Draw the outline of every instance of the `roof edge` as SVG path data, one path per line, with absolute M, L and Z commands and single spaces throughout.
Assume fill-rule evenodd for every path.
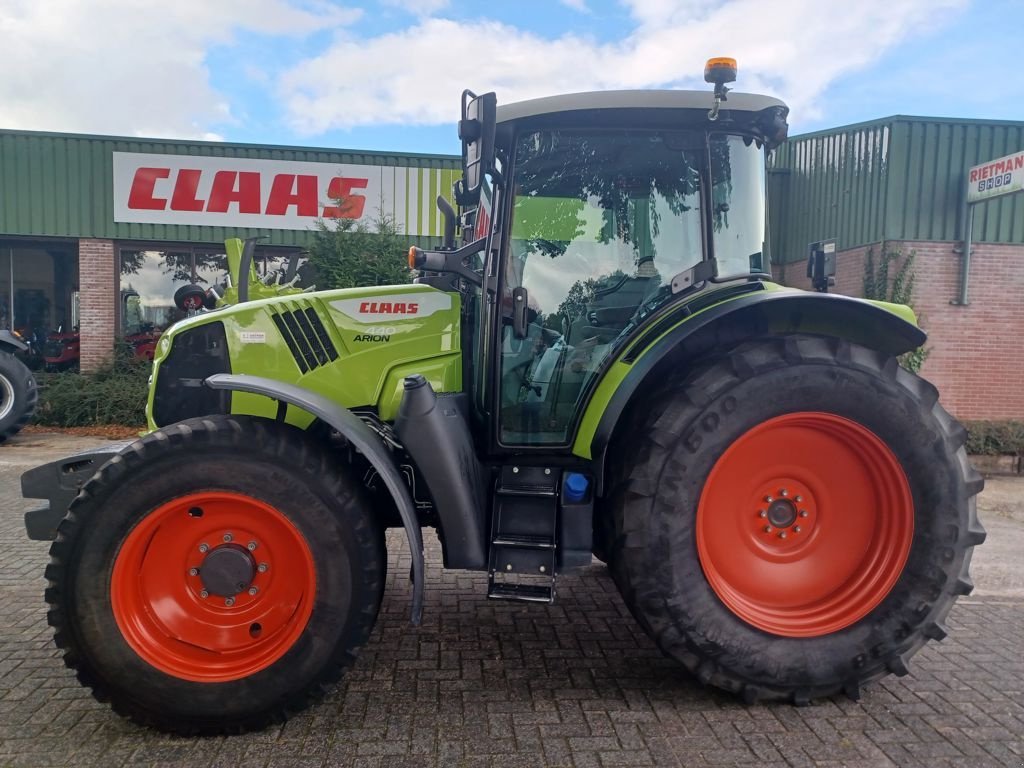
M 558 113 L 611 109 L 711 109 L 714 103 L 714 95 L 710 90 L 618 90 L 581 92 L 549 96 L 497 105 L 497 120 L 498 124 L 520 119 Z M 722 105 L 723 110 L 755 112 L 774 106 L 787 106 L 779 99 L 767 95 L 730 91 L 727 99 Z
M 58 132 L 0 128 L 0 136 L 24 136 L 32 138 L 57 138 L 93 141 L 105 141 L 166 144 L 181 146 L 225 147 L 251 150 L 258 149 L 357 155 L 374 155 L 399 158 L 439 160 L 457 162 L 461 161 L 460 155 L 454 154 L 417 153 L 388 150 L 351 149 L 345 148 L 239 142 L 179 139 L 169 138 Z
M 910 123 L 945 124 L 970 125 L 1024 127 L 1024 120 L 1006 120 L 982 118 L 965 118 L 907 115 L 897 114 L 818 130 L 805 133 L 793 134 L 789 136 L 789 141 L 831 135 L 852 129 L 889 125 L 899 122 Z

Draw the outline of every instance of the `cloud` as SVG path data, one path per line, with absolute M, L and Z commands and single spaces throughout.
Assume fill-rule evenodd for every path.
M 278 78 L 278 93 L 292 129 L 306 136 L 371 124 L 451 124 L 462 88 L 498 91 L 499 102 L 591 89 L 703 87 L 703 63 L 711 56 L 729 55 L 740 59 L 740 89 L 778 94 L 789 103 L 797 120 L 818 117 L 817 101 L 830 83 L 845 74 L 864 68 L 903 41 L 952 17 L 968 0 L 862 0 L 854 5 L 805 0 L 624 0 L 634 24 L 614 42 L 600 42 L 573 34 L 544 36 L 491 20 L 424 19 L 412 27 L 366 39 L 339 37 L 320 53 L 296 65 Z
M 301 138 L 366 125 L 451 125 L 462 89 L 496 90 L 501 103 L 544 95 L 590 89 L 706 87 L 702 80 L 703 62 L 711 55 L 731 55 L 740 59 L 740 89 L 778 94 L 791 104 L 795 123 L 819 117 L 823 94 L 838 78 L 866 67 L 922 31 L 947 22 L 968 0 L 859 0 L 855 5 L 805 0 L 619 0 L 621 31 L 599 40 L 579 32 L 539 32 L 477 15 L 467 16 L 448 0 L 359 0 L 292 0 L 0 0 L 0 36 L 4 75 L 0 80 L 0 127 L 191 138 L 218 137 L 270 109 Z M 380 27 L 381 4 L 410 12 L 385 33 L 360 36 L 359 31 Z M 210 62 L 230 57 L 237 88 L 219 90 Z M 601 23 L 597 4 L 584 0 L 557 0 L 588 14 L 586 29 Z M 530 29 L 543 29 L 545 14 L 538 9 Z
M 11 128 L 197 138 L 217 136 L 209 127 L 232 124 L 231 100 L 212 86 L 205 58 L 212 48 L 231 45 L 238 31 L 277 37 L 300 38 L 326 28 L 335 28 L 355 21 L 360 13 L 325 1 L 263 0 L 69 0 L 0 0 L 0 37 L 2 41 L 4 77 L 0 79 L 0 127 Z

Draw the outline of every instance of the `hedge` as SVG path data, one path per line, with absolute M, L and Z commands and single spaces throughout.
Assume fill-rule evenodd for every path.
M 984 455 L 1013 455 L 1024 456 L 1024 421 L 1004 420 L 1006 421 L 969 421 L 964 424 L 968 431 L 967 449 L 969 454 Z
M 40 401 L 33 420 L 38 425 L 61 427 L 77 427 L 107 425 L 141 426 L 145 424 L 145 409 L 151 363 L 136 358 L 129 349 L 118 347 L 111 362 L 93 374 L 82 374 L 75 372 L 37 373 L 36 377 L 40 387 Z

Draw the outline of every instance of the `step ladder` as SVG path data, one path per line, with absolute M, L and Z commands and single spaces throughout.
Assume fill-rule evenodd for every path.
M 510 465 L 502 467 L 495 491 L 489 553 L 488 598 L 550 603 L 554 600 L 557 559 L 558 485 L 559 472 L 555 468 Z

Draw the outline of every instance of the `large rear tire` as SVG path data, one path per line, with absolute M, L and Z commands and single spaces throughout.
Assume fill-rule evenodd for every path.
M 661 648 L 706 683 L 740 695 L 747 701 L 788 700 L 798 703 L 844 691 L 856 699 L 862 686 L 891 673 L 906 674 L 908 659 L 929 640 L 945 636 L 943 622 L 956 598 L 972 590 L 968 570 L 972 547 L 985 539 L 975 511 L 975 496 L 984 484 L 964 452 L 965 432 L 938 404 L 936 389 L 883 354 L 839 340 L 792 336 L 746 344 L 661 392 L 613 447 L 617 478 L 609 510 L 612 516 L 610 567 L 628 607 Z
M 357 482 L 322 446 L 294 428 L 263 420 L 228 415 L 179 422 L 142 438 L 102 468 L 84 487 L 59 527 L 47 570 L 49 618 L 66 663 L 98 698 L 138 723 L 181 734 L 233 733 L 263 727 L 315 702 L 352 662 L 374 624 L 382 596 L 386 566 L 384 539 Z
M 31 370 L 10 352 L 0 351 L 0 443 L 20 431 L 30 420 L 35 412 L 38 400 L 38 387 Z

